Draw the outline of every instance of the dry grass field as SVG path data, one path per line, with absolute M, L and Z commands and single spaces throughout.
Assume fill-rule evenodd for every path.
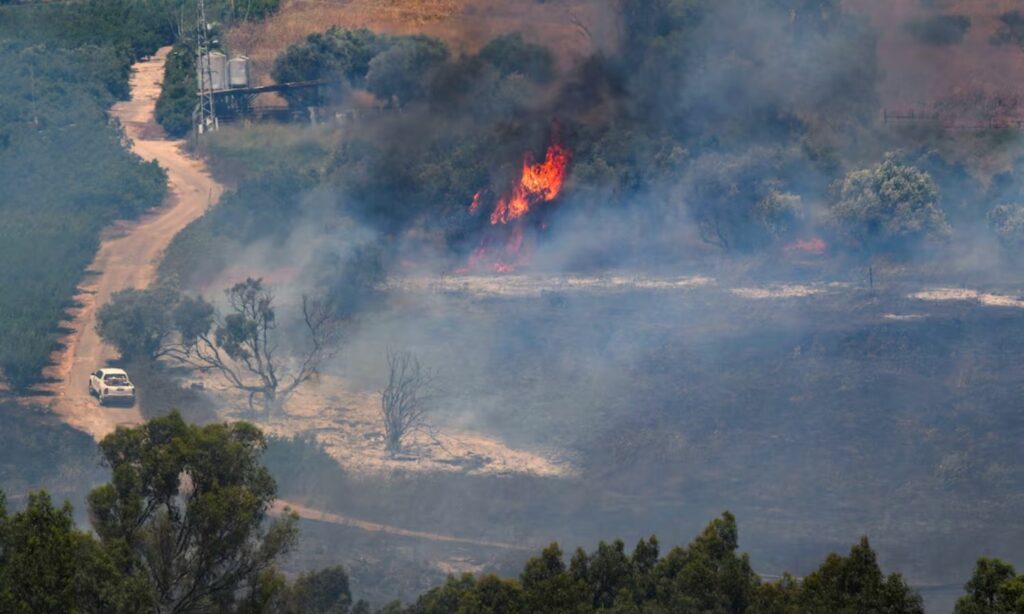
M 229 31 L 226 37 L 232 52 L 248 55 L 253 61 L 254 75 L 258 82 L 270 82 L 269 71 L 275 57 L 290 45 L 315 32 L 322 32 L 333 26 L 370 29 L 393 34 L 426 34 L 443 39 L 455 54 L 473 52 L 497 35 L 520 30 L 528 41 L 545 44 L 555 52 L 562 66 L 567 66 L 596 50 L 614 47 L 618 41 L 613 2 L 596 2 L 589 0 L 284 0 L 278 15 L 264 22 L 244 24 Z
M 994 45 L 989 42 L 1001 25 L 1000 16 L 1006 12 L 1024 9 L 1018 0 L 891 0 L 883 2 L 876 0 L 845 0 L 844 5 L 848 10 L 868 16 L 879 35 L 878 58 L 883 73 L 880 92 L 884 106 L 894 108 L 956 100 L 973 100 L 976 106 L 978 98 L 1017 97 L 1024 98 L 1024 51 L 1016 44 Z M 960 43 L 945 45 L 921 44 L 906 27 L 909 21 L 937 15 L 960 15 L 970 19 L 970 26 Z

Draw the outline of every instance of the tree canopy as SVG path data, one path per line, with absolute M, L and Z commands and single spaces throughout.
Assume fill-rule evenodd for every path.
M 9 515 L 4 496 L 0 491 L 0 611 L 21 614 L 69 612 L 110 613 L 161 612 L 216 612 L 312 614 L 347 614 L 353 606 L 347 573 L 339 567 L 307 572 L 290 581 L 276 569 L 281 557 L 294 546 L 297 536 L 297 516 L 287 512 L 275 519 L 268 514 L 276 495 L 276 484 L 260 461 L 266 442 L 260 430 L 244 422 L 203 426 L 187 425 L 177 412 L 133 428 L 120 428 L 100 443 L 103 458 L 112 470 L 111 482 L 92 491 L 88 503 L 94 534 L 76 528 L 70 504 L 55 506 L 46 492 L 30 493 L 24 509 Z M 366 612 L 366 603 L 358 603 L 357 611 Z
M 290 514 L 272 521 L 267 517 L 276 495 L 276 484 L 259 460 L 266 443 L 261 431 L 248 423 L 218 424 L 203 427 L 187 425 L 176 412 L 131 429 L 120 428 L 100 443 L 103 458 L 112 470 L 112 482 L 89 494 L 90 519 L 99 538 L 117 554 L 125 572 L 148 581 L 157 609 L 164 612 L 203 611 L 224 603 L 232 603 L 240 592 L 256 590 L 261 573 L 273 568 L 275 561 L 292 547 L 297 536 L 296 517 Z
M 956 602 L 955 614 L 1018 614 L 1024 611 L 1024 574 L 1018 575 L 1013 565 L 995 558 L 983 557 L 977 561 L 972 577 L 965 585 L 966 594 Z
M 554 543 L 526 563 L 518 580 L 505 580 L 492 575 L 450 577 L 445 584 L 424 594 L 403 612 L 410 614 L 441 614 L 450 612 L 541 613 L 586 612 L 681 612 L 810 614 L 880 612 L 907 614 L 923 614 L 921 599 L 898 574 L 884 576 L 866 539 L 854 546 L 848 556 L 830 555 L 819 569 L 801 581 L 789 575 L 776 582 L 766 583 L 753 571 L 748 555 L 738 553 L 738 532 L 735 517 L 727 512 L 709 524 L 688 546 L 674 548 L 662 557 L 656 537 L 640 540 L 632 553 L 626 553 L 623 542 L 601 543 L 591 554 L 578 549 L 566 565 L 561 549 Z
M 852 240 L 868 246 L 893 246 L 893 241 L 938 240 L 950 235 L 950 229 L 939 203 L 938 189 L 929 174 L 900 161 L 896 155 L 890 154 L 879 164 L 871 168 L 849 172 L 836 186 L 837 197 L 830 211 L 839 229 Z

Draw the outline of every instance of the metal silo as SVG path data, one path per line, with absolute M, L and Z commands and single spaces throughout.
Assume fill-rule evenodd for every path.
M 218 51 L 214 51 L 209 53 L 206 57 L 202 58 L 199 69 L 200 73 L 197 77 L 200 83 L 206 83 L 210 89 L 217 91 L 227 89 L 228 74 L 228 63 L 226 55 Z
M 249 86 L 250 74 L 250 61 L 248 57 L 244 56 L 237 56 L 229 60 L 228 65 L 228 83 L 231 88 L 245 88 Z

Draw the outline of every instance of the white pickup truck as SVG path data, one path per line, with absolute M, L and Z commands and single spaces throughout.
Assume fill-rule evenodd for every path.
M 127 374 L 123 369 L 109 368 L 102 368 L 91 374 L 89 380 L 89 390 L 90 394 L 97 397 L 101 405 L 105 405 L 110 402 L 120 401 L 132 406 L 135 401 L 135 388 L 129 379 Z

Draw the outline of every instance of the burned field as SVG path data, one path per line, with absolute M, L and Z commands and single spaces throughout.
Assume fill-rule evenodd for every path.
M 565 548 L 620 536 L 628 543 L 654 532 L 665 543 L 683 542 L 708 517 L 728 508 L 744 521 L 742 544 L 767 574 L 812 569 L 824 554 L 868 533 L 885 564 L 899 567 L 916 586 L 940 586 L 959 581 L 980 553 L 1010 556 L 1019 550 L 1022 472 L 1014 463 L 1024 431 L 1019 408 L 1024 310 L 969 300 L 934 301 L 914 297 L 923 288 L 899 285 L 873 290 L 846 284 L 752 285 L 708 279 L 666 287 L 648 279 L 614 282 L 613 278 L 557 284 L 524 278 L 454 279 L 393 291 L 387 307 L 363 321 L 338 369 L 356 385 L 371 386 L 373 370 L 362 358 L 401 339 L 443 370 L 445 395 L 432 418 L 439 427 L 475 430 L 521 449 L 546 451 L 572 466 L 571 476 L 553 478 L 521 473 L 494 474 L 394 472 L 387 481 L 340 473 L 329 461 L 299 481 L 281 479 L 285 495 L 331 510 L 418 529 L 539 546 L 558 539 Z M 457 558 L 467 566 L 513 572 L 526 554 L 465 547 L 439 555 L 429 547 L 399 539 L 402 561 L 431 561 L 431 573 L 444 575 L 435 562 Z M 1007 529 L 996 537 L 992 525 Z

